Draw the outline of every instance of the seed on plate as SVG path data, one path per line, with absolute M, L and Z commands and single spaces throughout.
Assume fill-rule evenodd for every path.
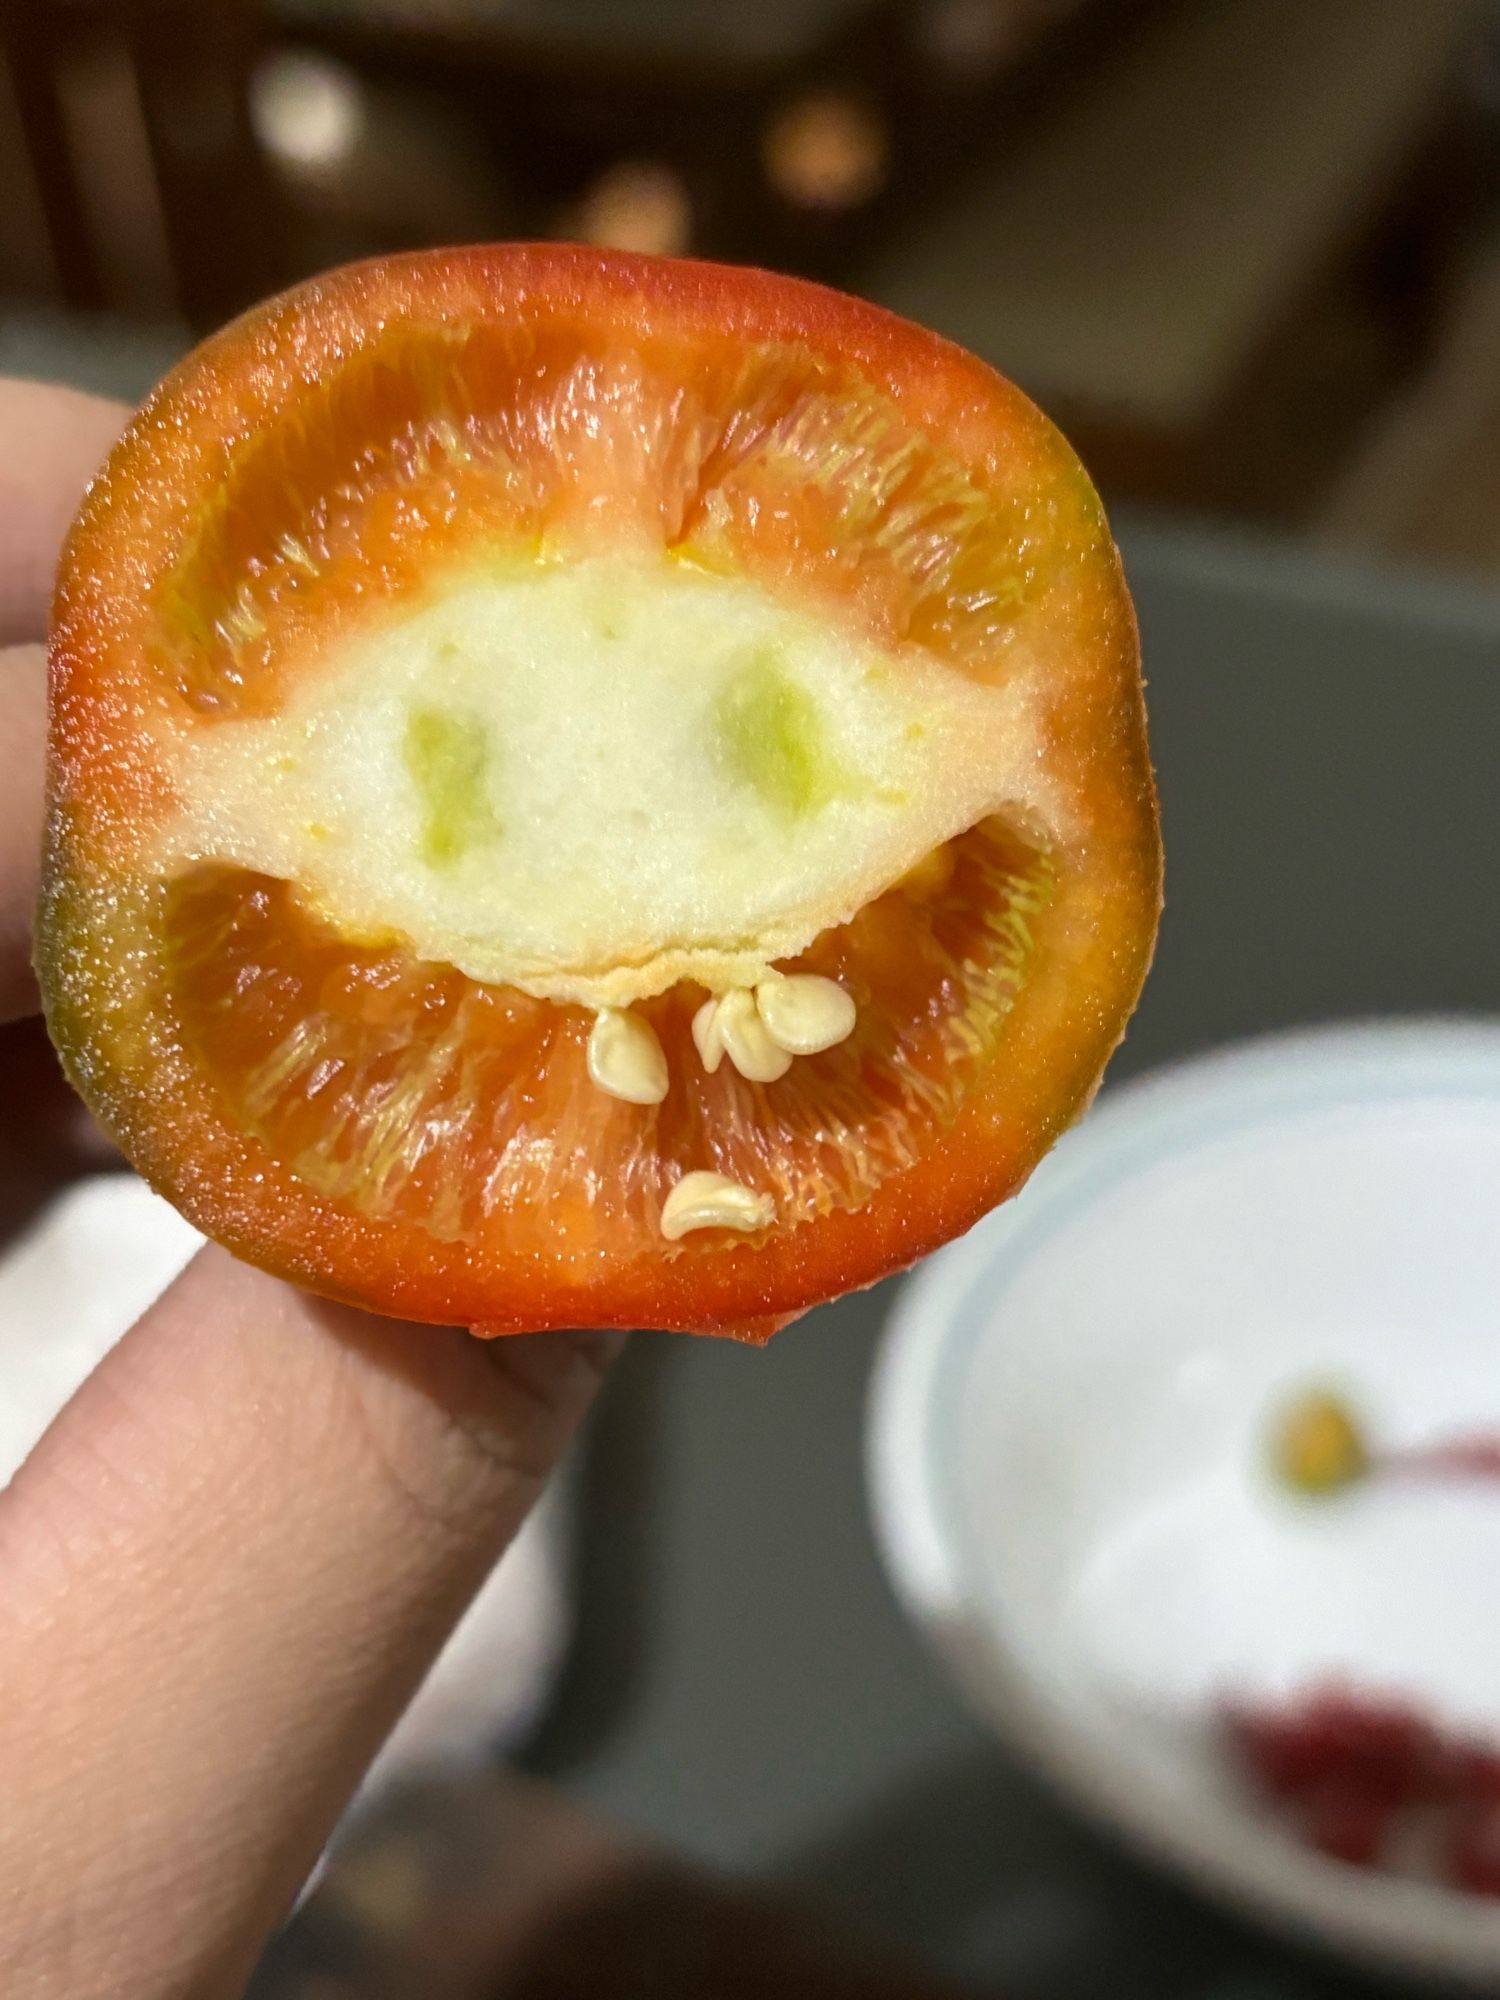
M 1340 1396 L 1317 1390 L 1304 1394 L 1281 1414 L 1270 1441 L 1275 1469 L 1285 1487 L 1304 1495 L 1321 1496 L 1339 1492 L 1356 1483 L 1370 1470 L 1370 1449 L 1356 1416 Z
M 794 1056 L 806 1056 L 825 1051 L 846 1040 L 856 1024 L 856 1006 L 851 996 L 833 980 L 813 974 L 776 975 L 759 983 L 753 992 L 759 1018 L 770 1038 L 780 1049 Z
M 661 1214 L 661 1232 L 668 1241 L 675 1241 L 694 1230 L 720 1228 L 750 1233 L 769 1226 L 775 1215 L 774 1199 L 713 1171 L 695 1171 L 684 1174 L 665 1199 Z
M 603 1008 L 597 1014 L 589 1038 L 587 1056 L 589 1074 L 596 1086 L 607 1094 L 632 1104 L 649 1105 L 661 1102 L 669 1091 L 669 1074 L 665 1055 L 655 1032 L 645 1019 L 625 1009 Z

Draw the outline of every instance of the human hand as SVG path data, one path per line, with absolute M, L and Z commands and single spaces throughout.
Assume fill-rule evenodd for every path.
M 522 1520 L 586 1407 L 613 1339 L 556 1333 L 479 1343 L 461 1330 L 406 1326 L 307 1297 L 211 1248 L 204 1250 L 86 1382 L 0 1498 L 0 1944 L 8 2000 L 202 2000 L 236 1993 L 315 1860 L 340 1810 L 449 1631 Z M 59 539 L 91 473 L 127 417 L 124 408 L 69 392 L 0 381 L 0 1022 L 36 1008 L 27 950 L 41 816 L 46 608 Z M 35 1199 L 40 1178 L 76 1170 L 78 1147 L 48 1138 L 46 1077 L 6 1078 L 13 1159 L 0 1198 Z

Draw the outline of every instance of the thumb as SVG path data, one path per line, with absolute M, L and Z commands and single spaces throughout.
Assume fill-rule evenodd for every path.
M 11 1993 L 31 1999 L 234 1994 L 304 1878 L 364 1768 L 465 1606 L 523 1518 L 590 1399 L 608 1350 L 601 1336 L 554 1334 L 481 1343 L 456 1330 L 393 1323 L 310 1299 L 212 1249 L 204 1251 L 86 1383 L 0 1498 L 0 1651 L 7 1664 L 0 1737 L 6 1808 L 0 1816 L 0 1953 Z

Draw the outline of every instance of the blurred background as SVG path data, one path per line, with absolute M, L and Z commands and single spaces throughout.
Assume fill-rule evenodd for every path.
M 1117 1074 L 1251 1034 L 1342 1015 L 1494 1009 L 1500 932 L 1481 864 L 1494 855 L 1494 747 L 1500 732 L 1500 59 L 1500 0 L 0 0 L 0 368 L 137 398 L 193 339 L 268 292 L 334 263 L 392 249 L 479 239 L 551 237 L 786 268 L 862 293 L 957 338 L 1019 381 L 1069 432 L 1117 512 L 1143 628 L 1171 869 L 1162 956 Z M 1060 2000 L 1369 2000 L 1386 1986 L 1190 1896 L 1061 1803 L 971 1716 L 899 1610 L 875 1548 L 862 1481 L 869 1373 L 895 1288 L 833 1305 L 761 1357 L 712 1342 L 636 1339 L 515 1599 L 472 1633 L 450 1705 L 363 1812 L 258 1978 L 256 2000 L 584 2000 L 584 1996 Z M 1500 1407 L 1489 1339 L 1463 1408 Z M 506 1655 L 516 1632 L 542 1633 L 543 1662 Z M 1484 1948 L 1500 1981 L 1500 1916 Z
M 335 262 L 387 249 L 472 239 L 553 236 L 788 268 L 850 288 L 949 332 L 1012 374 L 1062 421 L 1113 496 L 1212 510 L 1463 566 L 1496 562 L 1500 431 L 1500 8 L 1489 0 L 554 0 L 3 0 L 0 88 L 0 364 L 25 369 L 38 356 L 131 394 L 184 342 L 268 291 Z

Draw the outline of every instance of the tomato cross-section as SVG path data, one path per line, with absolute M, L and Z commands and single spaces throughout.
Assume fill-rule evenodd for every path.
M 654 1326 L 759 1337 L 809 1306 L 911 1262 L 1012 1192 L 1091 1095 L 1145 977 L 1160 903 L 1160 856 L 1132 611 L 1099 501 L 1068 445 L 1016 389 L 960 349 L 874 308 L 789 278 L 554 246 L 509 246 L 399 257 L 335 273 L 266 304 L 196 350 L 136 417 L 87 498 L 63 556 L 52 643 L 51 808 L 37 953 L 51 1028 L 73 1080 L 136 1165 L 203 1230 L 268 1270 L 378 1310 L 499 1331 L 581 1324 Z

